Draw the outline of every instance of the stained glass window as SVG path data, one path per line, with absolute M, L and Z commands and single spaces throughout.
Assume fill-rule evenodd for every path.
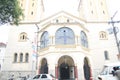
M 47 31 L 45 31 L 42 35 L 40 40 L 41 46 L 41 48 L 44 48 L 48 46 L 49 42 L 49 36 Z
M 55 35 L 55 43 L 58 44 L 74 44 L 75 43 L 75 39 L 74 32 L 73 33 L 72 29 L 65 27 L 58 29 Z
M 81 45 L 87 48 L 88 48 L 88 42 L 87 37 L 85 32 L 81 31 L 81 36 L 80 34 L 81 38 Z

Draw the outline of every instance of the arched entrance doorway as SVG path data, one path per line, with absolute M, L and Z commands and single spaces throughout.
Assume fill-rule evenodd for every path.
M 59 80 L 72 79 L 76 78 L 75 77 L 75 67 L 73 59 L 69 56 L 65 55 L 66 56 L 63 56 L 59 59 L 58 64 L 58 76 Z
M 44 57 L 41 62 L 40 72 L 38 73 L 44 73 L 48 74 L 48 66 L 47 61 Z
M 84 66 L 83 64 L 84 74 L 85 80 L 90 80 L 91 76 L 91 70 L 89 65 L 89 61 L 87 57 L 85 57 L 84 60 Z

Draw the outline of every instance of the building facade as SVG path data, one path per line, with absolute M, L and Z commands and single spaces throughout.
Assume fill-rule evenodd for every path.
M 106 30 L 111 27 L 108 23 L 109 19 L 109 16 L 107 8 L 106 1 L 100 0 L 83 0 L 77 1 L 77 9 L 75 9 L 78 15 L 72 13 L 66 10 L 65 11 L 63 7 L 56 13 L 54 13 L 48 17 L 45 16 L 46 13 L 49 14 L 46 10 L 47 3 L 46 5 L 47 0 L 20 0 L 20 5 L 24 10 L 25 17 L 23 21 L 22 20 L 19 26 L 12 25 L 10 31 L 9 35 L 7 48 L 5 57 L 7 57 L 4 64 L 4 72 L 8 72 L 15 75 L 15 77 L 21 76 L 25 76 L 30 75 L 36 73 L 46 73 L 53 74 L 56 78 L 61 80 L 65 79 L 82 80 L 86 79 L 87 80 L 95 79 L 96 76 L 101 69 L 105 63 L 114 62 L 118 61 L 117 57 L 118 51 L 117 53 L 117 48 L 115 43 L 115 39 L 113 35 L 109 35 L 109 32 Z M 53 1 L 53 4 L 60 4 L 58 3 L 54 3 Z

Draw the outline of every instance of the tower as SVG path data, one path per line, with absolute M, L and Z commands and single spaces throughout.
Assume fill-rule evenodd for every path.
M 81 18 L 86 21 L 91 22 L 99 22 L 108 21 L 109 17 L 108 11 L 106 3 L 106 0 L 88 0 L 90 1 L 86 0 L 80 0 L 78 8 L 79 16 Z
M 23 10 L 24 16 L 24 18 L 22 22 L 39 22 L 42 18 L 44 11 L 43 0 L 20 0 L 19 2 L 20 6 Z

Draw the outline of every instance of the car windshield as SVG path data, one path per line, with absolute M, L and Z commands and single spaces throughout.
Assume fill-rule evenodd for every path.
M 108 67 L 106 65 L 101 72 L 100 75 L 107 75 Z
M 39 79 L 40 75 L 36 75 L 33 79 Z

